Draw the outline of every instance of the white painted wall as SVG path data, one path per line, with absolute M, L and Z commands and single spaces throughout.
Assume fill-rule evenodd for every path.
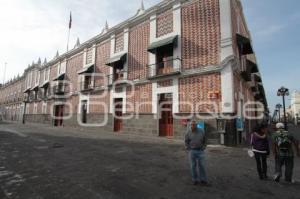
M 233 52 L 232 34 L 231 11 L 231 7 L 230 0 L 219 0 L 220 6 L 220 11 L 221 33 L 221 48 L 220 63 L 226 62 L 224 61 L 235 54 Z M 233 113 L 234 111 L 234 84 L 233 67 L 232 62 L 228 62 L 222 67 L 224 67 L 221 72 L 221 80 L 222 102 L 222 112 L 225 113 Z

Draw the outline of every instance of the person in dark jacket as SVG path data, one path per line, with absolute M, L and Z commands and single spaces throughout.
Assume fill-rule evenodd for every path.
M 299 142 L 287 131 L 285 130 L 285 126 L 283 123 L 279 123 L 275 125 L 277 129 L 276 133 L 274 133 L 273 138 L 273 153 L 275 157 L 275 174 L 274 179 L 276 182 L 280 182 L 280 179 L 282 175 L 282 167 L 285 166 L 285 181 L 289 183 L 293 183 L 294 182 L 292 178 L 293 174 L 294 164 L 294 155 L 296 150 L 298 156 L 300 156 Z
M 267 157 L 269 156 L 270 152 L 269 142 L 268 137 L 268 126 L 263 124 L 255 128 L 255 129 L 251 136 L 251 141 L 252 149 L 255 155 L 255 158 L 257 166 L 257 171 L 260 179 L 263 180 L 268 178 L 267 175 Z
M 206 137 L 205 133 L 202 129 L 198 128 L 197 129 L 197 124 L 195 120 L 193 120 L 187 130 L 187 132 L 185 136 L 185 146 L 187 151 L 188 149 L 189 153 L 189 160 L 191 169 L 192 179 L 193 184 L 195 185 L 199 183 L 203 185 L 208 185 L 206 173 L 205 162 Z

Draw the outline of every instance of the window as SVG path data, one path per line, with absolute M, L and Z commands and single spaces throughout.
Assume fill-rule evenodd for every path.
M 170 45 L 157 49 L 156 58 L 156 74 L 163 74 L 171 72 L 173 68 L 173 46 L 171 45 Z
M 124 64 L 123 62 L 120 62 L 116 63 L 113 69 L 114 82 L 115 81 L 124 79 L 124 75 L 125 71 L 124 68 Z

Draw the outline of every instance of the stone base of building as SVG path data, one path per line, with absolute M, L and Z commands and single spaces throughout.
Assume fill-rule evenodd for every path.
M 160 136 L 159 127 L 159 122 L 153 114 L 140 114 L 138 117 L 134 116 L 129 119 L 124 119 L 122 122 L 122 127 L 119 133 L 127 133 L 145 136 Z M 114 131 L 114 119 L 112 114 L 104 115 L 106 114 L 87 114 L 86 123 L 81 123 L 81 115 L 75 114 L 70 115 L 65 118 L 62 123 L 62 126 L 71 127 L 96 128 L 100 128 L 105 131 L 107 130 L 109 132 Z M 217 122 L 214 118 L 210 120 L 204 120 L 210 143 L 216 144 L 220 144 L 220 135 L 217 131 Z M 43 124 L 54 125 L 54 119 L 48 114 L 29 114 L 25 116 L 25 123 L 39 123 Z M 172 137 L 176 139 L 183 139 L 187 129 L 186 125 L 184 125 L 181 119 L 173 119 L 173 135 L 168 137 Z M 129 115 L 124 115 L 124 117 L 129 117 Z M 230 140 L 234 138 L 229 137 Z

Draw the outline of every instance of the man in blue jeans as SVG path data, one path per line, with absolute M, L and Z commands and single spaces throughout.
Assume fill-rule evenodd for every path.
M 187 132 L 185 136 L 185 146 L 189 153 L 189 160 L 191 168 L 192 179 L 193 185 L 197 185 L 197 183 L 201 183 L 203 185 L 207 185 L 207 179 L 205 167 L 205 160 L 206 138 L 205 133 L 202 129 L 198 128 L 196 122 L 193 120 L 188 128 Z

